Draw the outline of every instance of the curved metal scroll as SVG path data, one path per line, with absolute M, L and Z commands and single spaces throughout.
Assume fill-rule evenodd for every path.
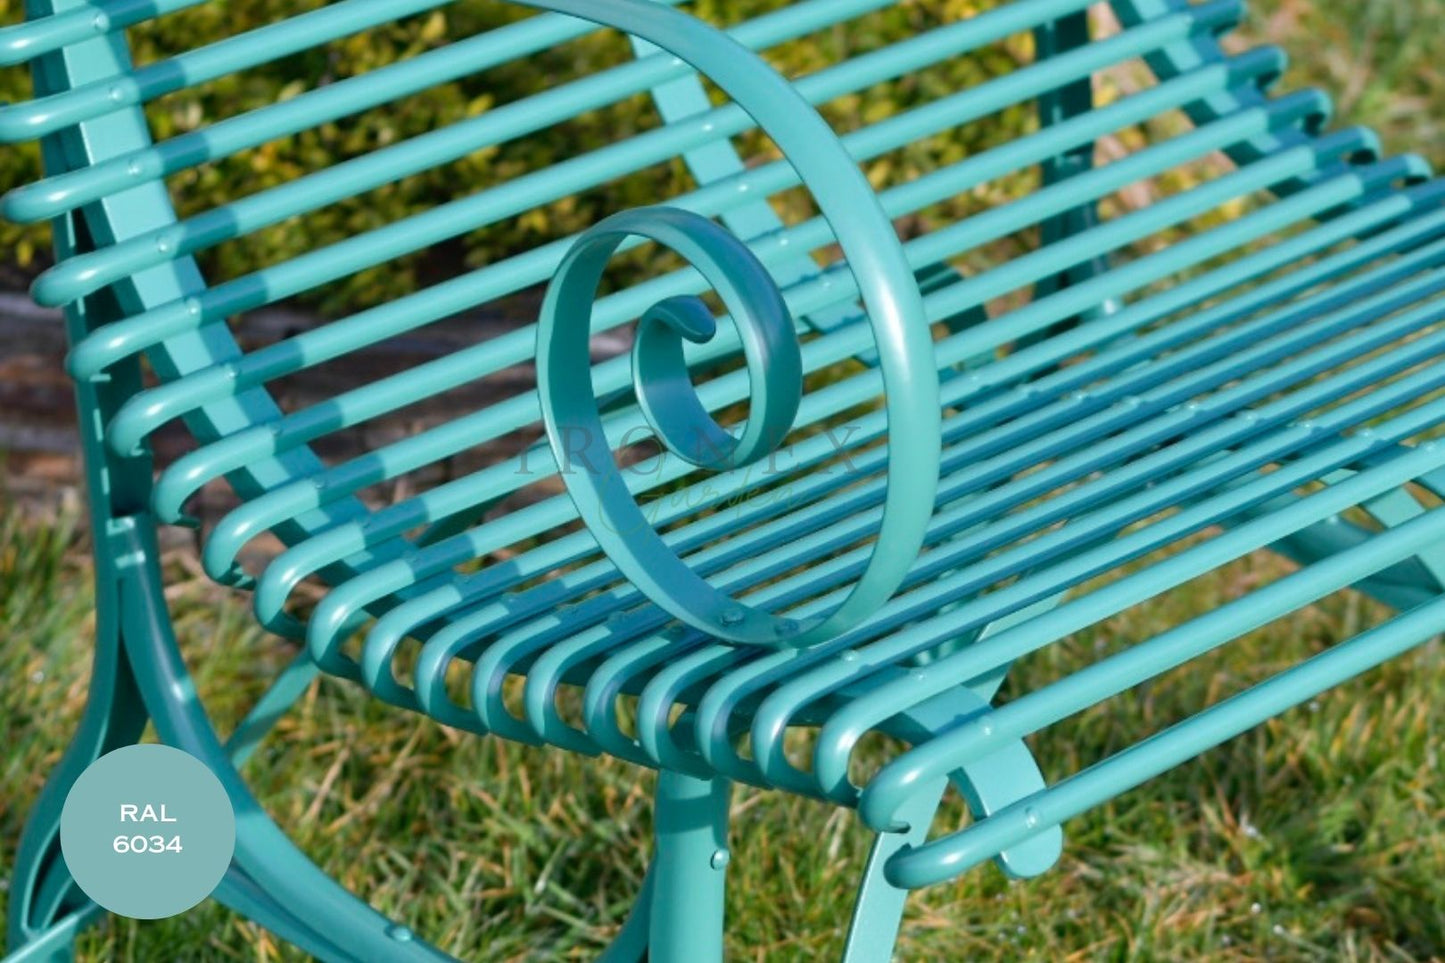
M 611 254 L 629 233 L 652 238 L 678 250 L 708 277 L 738 322 L 753 381 L 753 416 L 739 439 L 715 425 L 693 392 L 681 360 L 681 337 L 707 341 L 714 329 L 713 317 L 694 299 L 665 301 L 645 314 L 634 359 L 636 388 L 645 413 L 662 441 L 676 454 L 709 469 L 737 467 L 763 456 L 787 436 L 800 394 L 801 366 L 790 317 L 776 286 L 742 242 L 702 217 L 663 207 L 632 211 L 601 223 L 577 241 L 552 283 L 538 328 L 539 388 L 550 441 L 578 510 L 613 562 L 656 603 L 681 620 L 722 640 L 747 644 L 808 646 L 836 637 L 876 611 L 900 585 L 921 546 L 932 511 L 939 470 L 941 419 L 937 373 L 920 292 L 896 234 L 868 182 L 829 126 L 783 77 L 724 33 L 685 13 L 643 0 L 516 0 L 524 5 L 576 16 L 637 36 L 677 56 L 711 79 L 768 134 L 809 185 L 854 274 L 877 344 L 889 422 L 889 482 L 883 518 L 868 565 L 844 600 L 829 613 L 805 622 L 756 609 L 720 593 L 684 565 L 645 522 L 613 466 L 590 387 L 586 342 L 596 281 Z

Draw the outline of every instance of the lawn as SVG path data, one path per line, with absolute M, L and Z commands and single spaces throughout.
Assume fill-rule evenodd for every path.
M 1445 783 L 1440 774 L 1445 655 L 1437 641 L 1070 823 L 1061 865 L 1038 881 L 1011 884 L 992 866 L 914 898 L 898 958 L 905 960 L 1394 961 L 1445 959 Z M 652 777 L 627 766 L 466 736 L 379 704 L 352 687 L 324 679 L 313 687 L 244 770 L 267 809 L 314 859 L 356 892 L 467 961 L 592 959 L 615 933 L 646 870 Z M 10 509 L 0 521 L 0 730 L 9 736 L 0 771 L 0 876 L 6 878 L 22 820 L 83 706 L 93 603 L 85 541 L 69 515 L 38 522 Z M 1438 49 L 1445 0 L 1257 0 L 1248 33 L 1283 43 L 1293 53 L 1292 85 L 1314 83 L 1338 95 L 1340 120 L 1377 125 L 1392 149 L 1419 149 L 1445 167 L 1445 75 Z M 728 903 L 732 960 L 836 959 L 869 839 L 852 815 L 778 793 L 737 792 Z M 1041 760 L 1051 779 L 1073 771 L 1191 711 L 1217 690 L 1274 673 L 1379 617 L 1371 604 L 1348 594 L 1242 641 L 1216 658 L 1050 730 Z M 191 664 L 224 732 L 288 657 L 284 644 L 255 629 L 243 599 L 214 587 L 179 550 L 166 558 L 173 610 Z M 83 961 L 273 961 L 305 958 L 223 908 L 211 903 L 165 922 L 111 921 L 82 939 Z M 1138 640 L 1268 578 L 1283 564 L 1260 556 L 1227 568 L 1143 612 L 1132 612 L 1024 664 L 1008 685 L 1018 692 L 1093 660 L 1095 647 Z

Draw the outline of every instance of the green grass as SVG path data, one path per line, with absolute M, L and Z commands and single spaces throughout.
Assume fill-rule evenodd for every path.
M 1445 785 L 1438 773 L 1442 647 L 1432 644 L 1067 825 L 1067 853 L 1055 871 L 1032 883 L 1009 883 L 992 867 L 920 893 L 911 906 L 901 960 L 1427 960 L 1445 951 Z M 619 762 L 595 762 L 457 734 L 372 701 L 350 686 L 323 680 L 312 689 L 245 771 L 265 806 L 309 854 L 343 882 L 467 961 L 590 959 L 616 931 L 646 866 L 651 778 Z M 6 874 L 25 807 L 37 794 L 84 702 L 84 659 L 93 625 L 89 563 L 71 524 L 22 522 L 12 514 L 0 528 L 0 678 L 0 729 L 10 734 L 0 801 L 0 874 Z M 835 959 L 869 840 L 851 814 L 778 794 L 745 790 L 736 799 L 729 901 L 733 960 Z M 1053 779 L 1142 737 L 1212 698 L 1284 667 L 1354 631 L 1380 614 L 1356 596 L 1341 596 L 1301 617 L 1243 640 L 1222 654 L 1051 730 L 1035 746 Z M 168 559 L 172 606 L 191 663 L 225 730 L 286 658 L 285 645 L 254 630 L 240 600 L 193 576 L 179 553 Z M 115 919 L 83 938 L 83 961 L 299 960 L 305 957 L 213 903 L 158 923 Z M 1282 563 L 1261 556 L 1230 567 L 1150 608 L 1124 615 L 1023 665 L 1011 685 L 1023 692 L 1110 649 L 1226 600 L 1282 570 Z M 955 802 L 944 820 L 955 825 L 963 813 Z
M 1283 84 L 1293 90 L 1311 83 L 1331 95 L 1337 106 L 1336 118 L 1339 122 L 1366 124 L 1380 132 L 1390 152 L 1418 151 L 1439 169 L 1445 169 L 1445 59 L 1439 55 L 1441 25 L 1445 23 L 1445 0 L 1250 0 L 1251 20 L 1246 37 L 1281 44 L 1291 55 L 1292 67 Z
M 1445 959 L 1445 781 L 1440 777 L 1442 650 L 1437 642 L 1401 659 L 1068 824 L 1065 856 L 1053 873 L 1031 883 L 1009 883 L 992 867 L 920 893 L 911 904 L 901 960 L 1395 961 Z M 343 883 L 466 960 L 591 959 L 620 926 L 646 865 L 651 777 L 630 767 L 464 736 L 379 704 L 346 685 L 323 680 L 312 689 L 245 770 L 264 805 L 308 853 Z M 0 717 L 0 878 L 7 877 L 22 819 L 82 709 L 94 606 L 83 540 L 66 521 L 24 522 L 13 512 L 0 521 Z M 1251 33 L 1283 42 L 1294 54 L 1291 84 L 1314 83 L 1341 95 L 1341 119 L 1376 124 L 1393 149 L 1420 149 L 1445 166 L 1445 73 L 1430 47 L 1445 19 L 1443 0 L 1257 1 Z M 729 903 L 732 960 L 835 959 L 869 840 L 850 814 L 775 793 L 740 791 L 736 798 Z M 1375 608 L 1348 594 L 1232 646 L 1223 654 L 1052 729 L 1035 746 L 1051 779 L 1139 739 L 1224 693 L 1287 666 L 1380 617 Z M 288 656 L 283 644 L 254 629 L 242 599 L 211 586 L 178 554 L 168 560 L 173 610 L 191 663 L 224 731 Z M 115 919 L 83 938 L 83 961 L 266 961 L 304 958 L 252 925 L 211 904 L 159 923 Z M 1009 687 L 1021 692 L 1094 659 L 1096 646 L 1127 645 L 1281 572 L 1275 560 L 1254 557 L 1142 611 L 1127 613 L 1020 666 Z M 955 802 L 944 820 L 955 825 L 963 814 Z

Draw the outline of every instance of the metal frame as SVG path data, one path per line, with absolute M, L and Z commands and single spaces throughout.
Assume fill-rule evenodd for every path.
M 238 854 L 216 898 L 325 961 L 448 960 L 416 935 L 382 917 L 317 870 L 261 810 L 236 770 L 321 668 L 363 680 L 384 698 L 475 728 L 420 684 L 414 693 L 390 682 L 389 655 L 432 602 L 362 581 L 332 593 L 310 629 L 288 622 L 281 608 L 288 587 L 268 572 L 258 585 L 234 563 L 246 530 L 273 528 L 296 554 L 337 583 L 356 575 L 341 551 L 309 541 L 327 528 L 360 524 L 366 513 L 348 490 L 269 517 L 262 508 L 207 545 L 207 567 L 221 581 L 256 586 L 264 624 L 309 642 L 229 740 L 212 728 L 179 653 L 165 605 L 156 524 L 180 519 L 195 477 L 222 473 L 247 500 L 324 474 L 306 439 L 280 444 L 282 413 L 263 387 L 187 384 L 170 398 L 175 407 L 139 406 L 141 349 L 169 384 L 247 359 L 220 320 L 256 292 L 207 289 L 189 255 L 287 208 L 241 205 L 201 225 L 179 225 L 158 178 L 188 163 L 182 150 L 154 151 L 139 107 L 177 84 L 234 69 L 217 51 L 193 57 L 188 71 L 134 71 L 121 31 L 139 21 L 206 0 L 27 0 L 28 25 L 0 35 L 0 63 L 33 61 L 38 97 L 77 91 L 50 115 L 0 108 L 0 139 L 43 135 L 48 191 L 19 191 L 5 200 L 7 214 L 55 218 L 60 266 L 36 285 L 39 300 L 65 304 L 95 538 L 98 619 L 93 678 L 86 716 L 27 824 L 12 886 L 8 963 L 71 960 L 76 933 L 100 914 L 73 886 L 59 857 L 57 827 L 63 797 L 84 766 L 154 724 L 165 741 L 200 756 L 222 778 L 238 813 Z M 1222 515 L 1241 541 L 1279 529 L 1273 545 L 1304 560 L 1320 563 L 1303 589 L 1300 582 L 1204 627 L 1255 617 L 1299 592 L 1315 591 L 1362 555 L 1390 560 L 1361 587 L 1410 612 L 1165 736 L 1152 753 L 1124 755 L 1052 789 L 1020 740 L 1042 719 L 1037 698 L 989 709 L 1012 655 L 1043 643 L 1029 619 L 1068 624 L 1063 590 L 919 648 L 912 671 L 829 693 L 816 721 L 800 708 L 815 700 L 769 699 L 753 721 L 758 760 L 732 758 L 712 740 L 698 740 L 714 771 L 698 769 L 669 741 L 693 727 L 739 734 L 730 712 L 762 671 L 710 691 L 680 727 L 652 732 L 644 752 L 614 731 L 604 699 L 590 701 L 589 742 L 549 713 L 547 698 L 592 651 L 585 636 L 546 653 L 529 683 L 529 727 L 486 720 L 490 731 L 592 751 L 599 746 L 658 768 L 656 850 L 633 914 L 604 956 L 610 962 L 720 959 L 732 781 L 747 780 L 857 805 L 876 835 L 843 956 L 850 963 L 891 959 L 907 892 L 995 857 L 1006 872 L 1029 877 L 1059 857 L 1061 821 L 1090 802 L 1118 791 L 1312 692 L 1418 642 L 1440 619 L 1445 559 L 1427 544 L 1439 521 L 1394 484 L 1402 462 L 1439 474 L 1429 453 L 1360 445 L 1358 457 L 1343 459 L 1330 499 L 1359 490 L 1389 535 L 1325 521 L 1279 528 L 1277 518 L 1309 517 L 1318 506 L 1290 495 Z M 863 359 L 882 376 L 892 427 L 884 492 L 883 541 L 838 609 L 794 626 L 724 604 L 698 608 L 696 587 L 635 541 L 604 545 L 617 564 L 661 607 L 712 637 L 787 647 L 831 643 L 872 613 L 907 579 L 917 548 L 931 538 L 938 465 L 963 456 L 948 445 L 923 298 L 956 336 L 987 320 L 979 306 L 983 289 L 934 259 L 888 241 L 892 198 L 874 196 L 849 150 L 888 141 L 872 131 L 837 140 L 809 106 L 835 88 L 816 80 L 790 85 L 762 65 L 748 46 L 805 29 L 818 6 L 786 11 L 735 33 L 735 41 L 670 8 L 640 0 L 523 0 L 528 5 L 617 27 L 633 35 L 639 61 L 609 81 L 611 91 L 650 89 L 703 195 L 755 177 L 785 187 L 786 174 L 747 172 L 724 137 L 687 140 L 687 130 L 716 116 L 686 61 L 724 87 L 774 137 L 830 220 L 797 235 L 832 227 L 854 272 L 853 288 L 814 299 L 797 316 L 823 334 L 846 333 L 847 355 Z M 1298 147 L 1311 158 L 1248 176 L 1312 204 L 1332 190 L 1322 173 L 1340 154 L 1372 152 L 1359 131 L 1314 143 L 1298 127 L 1319 125 L 1327 108 L 1308 97 L 1268 102 L 1261 89 L 1278 72 L 1271 55 L 1227 59 L 1210 31 L 1233 16 L 1228 1 L 1192 7 L 1185 0 L 1116 0 L 1125 23 L 1178 37 L 1146 55 L 1161 80 L 1178 82 L 1181 106 L 1245 167 Z M 658 232 L 705 264 L 718 290 L 735 285 L 740 313 L 775 295 L 760 312 L 756 381 L 786 398 L 793 386 L 774 382 L 793 304 L 777 288 L 820 284 L 827 276 L 806 257 L 777 249 L 759 260 L 770 237 L 787 233 L 764 201 L 720 206 L 730 236 L 706 219 L 635 211 L 623 225 L 599 226 L 583 245 L 609 231 Z M 357 83 L 332 99 L 279 107 L 266 131 L 306 125 L 332 109 L 386 101 L 396 89 L 570 39 L 589 28 L 570 17 L 537 16 L 504 39 L 482 37 L 426 67 L 399 67 L 390 87 Z M 1033 25 L 1043 78 L 1054 78 L 1037 96 L 1043 125 L 1077 134 L 1091 121 L 1090 46 L 1083 4 L 1057 0 L 1058 16 Z M 1024 332 L 1024 347 L 1082 325 L 1127 326 L 1103 257 L 1052 274 L 1036 262 L 1036 293 L 1075 305 L 1048 324 Z M 1116 172 L 1091 172 L 1092 140 L 1039 158 L 1046 188 L 1087 183 L 1085 200 L 1043 220 L 1046 248 L 1098 228 L 1093 194 Z M 660 438 L 669 402 L 687 407 L 674 342 L 705 323 L 680 297 L 661 303 L 642 396 L 672 380 L 648 416 Z M 143 441 L 157 424 L 178 413 L 203 446 L 201 470 L 164 476 L 155 488 Z M 852 720 L 915 745 L 860 793 L 846 781 Z M 334 5 L 306 15 L 308 27 L 339 35 L 443 0 Z M 642 689 L 642 712 L 665 718 L 674 694 L 704 676 L 716 651 L 684 648 L 686 655 Z M 793 770 L 767 729 L 826 720 L 812 778 Z M 929 841 L 933 812 L 951 782 L 977 821 L 969 829 Z M 1322 213 L 1342 218 L 1412 164 L 1382 164 Z M 629 651 L 603 664 L 587 695 L 627 690 L 646 657 Z M 384 616 L 359 666 L 337 657 L 334 642 L 358 617 Z M 246 57 L 279 56 L 309 32 L 293 22 L 245 39 Z M 951 374 L 979 367 L 981 357 L 950 341 L 942 397 L 963 406 L 971 389 Z M 796 406 L 780 403 L 726 469 L 764 453 Z M 543 385 L 544 411 L 563 426 L 592 399 Z M 1189 97 L 1190 72 L 1206 63 L 1242 80 Z M 498 646 L 490 671 L 504 673 L 543 644 L 524 639 Z M 447 547 L 477 504 L 439 522 L 423 547 Z M 888 711 L 899 686 L 927 686 L 938 695 L 903 712 Z M 261 130 L 232 125 L 215 134 L 217 149 L 237 149 Z M 467 644 L 460 628 L 429 655 L 434 670 Z M 355 171 L 327 182 L 329 190 L 362 190 Z M 1174 157 L 1170 147 L 1135 165 L 1145 171 Z M 987 97 L 957 103 L 959 114 L 982 110 Z M 966 181 L 946 171 L 936 190 Z M 582 94 L 554 109 L 583 110 Z M 572 261 L 554 284 L 565 295 Z M 694 420 L 708 417 L 702 404 L 686 408 Z

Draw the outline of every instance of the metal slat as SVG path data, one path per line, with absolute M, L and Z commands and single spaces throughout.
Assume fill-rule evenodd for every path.
M 710 655 L 718 664 L 718 668 L 704 668 L 703 675 L 711 680 L 707 693 L 699 701 L 696 716 L 699 730 L 715 735 L 698 747 L 710 764 L 725 774 L 735 774 L 740 769 L 753 772 L 752 779 L 765 779 L 754 763 L 742 761 L 720 735 L 727 732 L 731 714 L 738 710 L 740 701 L 778 682 L 784 682 L 800 674 L 809 665 L 794 665 L 792 661 L 813 662 L 810 658 L 786 659 L 769 656 L 754 659 L 734 658 L 724 662 L 717 658 L 723 652 L 703 650 L 695 658 L 707 659 Z M 845 778 L 845 769 L 841 769 L 843 756 L 828 755 L 814 763 L 818 778 L 811 782 L 799 775 L 794 774 L 792 789 L 807 782 L 810 794 L 821 794 L 823 785 L 834 788 L 834 799 L 848 794 L 840 788 Z M 802 695 L 779 694 L 773 704 L 758 712 L 773 711 L 772 726 L 786 726 L 786 722 L 799 708 Z M 1286 452 L 1293 445 L 1298 445 L 1301 432 L 1295 431 L 1295 438 L 1283 437 L 1271 452 L 1268 445 L 1263 445 L 1263 456 Z M 894 628 L 907 619 L 889 619 L 879 630 Z M 841 652 L 834 651 L 831 655 L 841 659 L 859 658 L 845 650 Z M 1231 465 L 1222 463 L 1209 467 L 1209 471 L 1230 470 Z M 867 672 L 874 675 L 887 671 L 885 662 Z M 1014 612 L 1027 612 L 1027 604 L 1018 603 L 1011 606 Z M 674 674 L 688 671 L 688 666 L 675 664 Z M 834 723 L 840 733 L 854 732 L 840 723 Z M 1230 459 L 1238 464 L 1247 455 L 1241 454 Z M 1254 457 L 1259 457 L 1261 445 L 1254 445 Z M 1432 385 L 1439 386 L 1439 376 L 1437 372 Z M 952 638 L 947 629 L 941 639 Z M 834 679 L 834 684 L 844 684 L 845 680 Z M 765 740 L 761 745 L 765 748 L 771 744 Z M 868 648 L 860 648 L 857 652 L 867 652 Z M 745 717 L 737 722 L 748 722 Z M 1420 386 L 1419 380 L 1411 386 Z
M 906 680 L 885 682 L 849 703 L 831 718 L 820 736 L 815 759 L 845 759 L 864 720 L 896 714 L 898 705 L 921 701 L 1023 656 L 1058 638 L 1110 616 L 1440 467 L 1445 450 L 1433 445 L 1404 450 L 1345 480 L 1153 564 L 1146 569 L 1072 600 L 1018 627 L 1020 631 L 989 637 L 912 673 Z M 1383 455 L 1402 440 L 1445 421 L 1445 400 L 1437 400 L 1335 443 L 1249 483 L 1188 506 L 1161 522 L 1076 556 L 1027 579 L 862 648 L 861 668 L 894 662 L 966 628 L 978 618 L 995 619 L 1004 605 L 1017 605 L 1021 597 L 1044 593 L 1058 580 L 1083 581 L 1093 571 L 1110 571 L 1132 555 L 1131 546 L 1168 544 L 1160 540 L 1207 526 L 1277 496 L 1370 454 Z M 820 787 L 853 800 L 855 792 L 846 785 Z M 834 761 L 822 771 L 836 773 L 846 768 Z M 795 691 L 780 697 L 779 701 L 808 697 Z M 793 687 L 813 686 L 804 678 L 788 683 Z
M 1445 597 L 1422 605 L 1378 627 L 1369 630 L 1108 758 L 1052 787 L 1023 799 L 965 830 L 902 853 L 888 871 L 891 883 L 914 888 L 957 875 L 1015 843 L 1114 797 L 1171 768 L 1438 636 L 1445 625 Z
M 1024 420 L 997 434 L 991 433 L 972 447 L 999 450 L 1002 454 L 968 462 L 973 470 L 941 491 L 940 510 L 930 531 L 932 541 L 947 539 L 989 522 L 986 529 L 952 542 L 916 569 L 915 580 L 927 578 L 956 563 L 979 561 L 987 552 L 1068 518 L 1077 498 L 1065 494 L 1013 517 L 1007 514 L 1068 484 L 1079 484 L 1100 470 L 1108 473 L 1089 488 L 1089 495 L 1132 483 L 1145 484 L 1139 465 L 1146 463 L 1164 474 L 1189 463 L 1178 459 L 1209 457 L 1268 429 L 1288 433 L 1290 421 L 1344 393 L 1370 388 L 1395 365 L 1420 363 L 1445 347 L 1445 336 L 1431 336 L 1398 349 L 1398 355 L 1345 372 L 1257 411 L 1246 406 L 1268 393 L 1284 390 L 1293 382 L 1314 377 L 1362 352 L 1377 349 L 1445 317 L 1445 305 L 1433 304 L 1409 311 L 1391 323 L 1375 325 L 1322 351 L 1299 356 L 1302 363 L 1245 378 L 1241 384 L 1179 409 L 1177 398 L 1213 388 L 1242 373 L 1232 362 L 1210 378 L 1185 377 L 1152 393 L 1158 398 L 1125 399 L 1094 417 L 1056 428 L 1037 444 L 1020 444 L 1033 434 Z M 831 586 L 857 563 L 855 552 L 833 557 L 792 581 L 812 594 Z M 830 541 L 850 543 L 865 535 L 872 520 L 867 516 L 836 523 Z M 1190 439 L 1165 450 L 1165 458 L 1143 459 L 1144 453 L 1176 436 Z M 1241 413 L 1240 423 L 1217 433 L 1210 430 L 1233 413 Z M 1033 465 L 1049 466 L 1016 481 L 1003 483 Z M 811 546 L 797 541 L 788 550 L 805 555 Z M 1437 277 L 1431 295 L 1445 291 L 1445 276 Z M 948 503 L 972 496 L 964 505 L 949 510 Z M 1138 416 L 1155 407 L 1163 409 L 1152 418 Z M 1290 343 L 1308 343 L 1309 331 Z M 1373 315 L 1361 312 L 1354 317 L 1368 322 Z M 1305 434 L 1328 430 L 1318 423 Z M 1005 487 L 988 491 L 993 482 Z M 1391 396 L 1382 386 L 1380 397 Z
M 896 757 L 867 782 L 859 809 L 872 824 L 892 824 L 891 811 L 907 794 L 907 788 L 936 771 L 944 774 L 970 760 L 982 758 L 1006 741 L 1029 736 L 1190 661 L 1358 582 L 1362 573 L 1380 571 L 1421 552 L 1445 535 L 1445 512 L 1428 512 L 1369 538 L 1359 546 L 1334 555 L 1154 637 L 1076 671 L 1058 681 L 1021 696 Z
M 0 67 L 13 66 L 33 61 L 41 56 L 81 42 L 200 4 L 207 0 L 102 0 L 98 2 L 81 4 L 64 12 L 38 18 L 0 29 Z
M 503 143 L 635 94 L 690 69 L 669 55 L 657 54 L 547 91 L 280 184 L 114 246 L 68 259 L 39 276 L 31 290 L 38 303 L 61 305 L 153 265 L 194 253 Z M 481 192 L 304 254 L 250 276 L 265 285 L 303 285 L 284 289 L 291 295 L 413 250 L 530 210 L 589 184 L 566 184 L 556 172 L 585 168 L 601 182 L 670 157 L 668 144 L 689 138 L 709 141 L 725 136 L 726 124 L 718 122 L 716 130 L 700 125 L 670 125 Z M 791 12 L 795 13 L 743 32 L 757 44 L 774 43 L 832 25 L 851 7 L 817 0 Z M 868 65 L 852 62 L 817 75 L 816 87 L 826 92 L 849 88 L 852 72 L 871 83 Z M 308 264 L 324 264 L 338 256 L 350 264 L 304 282 Z M 365 251 L 393 242 L 415 246 L 390 249 L 367 263 Z M 752 119 L 735 106 L 725 115 L 746 128 Z M 458 230 L 451 234 L 423 234 L 443 227 L 453 217 Z M 523 52 L 498 43 L 495 56 L 519 55 Z M 612 166 L 581 163 L 588 157 L 616 160 Z M 244 287 L 245 277 L 233 283 Z
M 762 654 L 723 646 L 715 646 L 685 655 L 687 637 L 666 639 L 674 648 L 669 668 L 663 670 L 644 687 L 637 710 L 639 738 L 653 755 L 648 764 L 680 765 L 683 760 L 675 756 L 661 758 L 654 751 L 666 736 L 676 693 L 682 686 L 676 681 L 685 671 L 681 663 L 711 660 L 719 664 L 711 668 L 722 678 L 719 687 L 737 697 L 736 682 L 758 666 L 797 669 L 789 662 L 812 663 L 820 653 L 836 661 L 842 654 L 845 669 L 858 663 L 847 660 L 848 644 L 859 645 L 857 652 L 866 657 L 871 650 L 856 638 L 809 651 Z M 710 765 L 729 776 L 764 785 L 783 786 L 795 792 L 818 796 L 821 790 L 799 775 L 791 779 L 788 772 L 757 772 L 755 767 L 736 758 L 724 737 L 730 730 L 725 716 L 709 715 L 707 709 L 717 690 L 716 685 L 702 700 L 697 719 L 698 730 L 713 737 L 703 739 L 703 751 Z M 500 656 L 497 652 L 508 648 L 507 638 L 487 649 L 478 659 L 473 682 L 475 712 L 483 718 L 484 730 L 535 742 L 535 734 L 513 721 L 500 700 L 499 684 L 506 671 L 505 657 L 518 655 L 515 651 Z M 771 737 L 754 729 L 754 749 L 760 753 L 771 745 Z M 1359 442 L 1341 442 L 1335 449 L 1359 450 Z M 881 633 L 898 627 L 896 623 L 869 627 Z M 918 606 L 920 613 L 937 609 L 936 601 Z M 649 645 L 649 640 L 628 645 L 624 653 Z M 763 719 L 769 706 L 765 701 L 753 719 Z M 1286 484 L 1286 477 L 1263 480 L 1277 486 Z M 546 658 L 557 658 L 556 649 L 548 647 Z M 918 616 L 910 615 L 896 619 L 900 624 Z M 726 698 L 716 705 L 732 706 L 734 701 Z M 892 708 L 913 703 L 909 696 Z M 535 698 L 536 705 L 546 704 L 545 695 Z M 891 607 L 896 611 L 903 602 L 898 599 Z M 1435 372 L 1437 384 L 1445 372 Z M 789 700 L 789 705 L 802 705 L 800 700 Z M 741 663 L 750 663 L 747 670 L 739 669 Z M 1432 416 L 1438 421 L 1440 405 Z M 1329 463 L 1316 459 L 1315 466 Z M 531 686 L 533 669 L 527 675 Z M 550 742 L 556 732 L 548 732 Z M 846 804 L 850 799 L 836 799 Z
M 363 74 L 349 77 L 186 134 L 73 171 L 61 172 L 13 190 L 0 201 L 0 215 L 22 222 L 46 220 L 138 183 L 157 179 L 230 156 L 266 142 L 324 124 L 573 40 L 597 29 L 595 25 L 570 18 L 544 15 L 501 27 Z M 619 69 L 628 76 L 646 75 L 671 76 L 680 69 L 661 60 L 642 66 L 635 63 Z M 606 71 L 590 78 L 604 104 L 615 82 L 608 82 L 618 71 Z M 734 35 L 745 43 L 744 34 L 767 29 L 777 16 L 761 18 L 739 28 Z M 873 0 L 872 7 L 887 1 Z M 865 0 L 852 0 L 853 7 Z
M 165 95 L 227 76 L 409 15 L 448 4 L 453 0 L 340 0 L 325 7 L 291 17 L 129 72 L 125 75 L 80 85 L 69 90 L 0 108 L 0 144 L 33 140 L 119 110 L 136 107 Z

